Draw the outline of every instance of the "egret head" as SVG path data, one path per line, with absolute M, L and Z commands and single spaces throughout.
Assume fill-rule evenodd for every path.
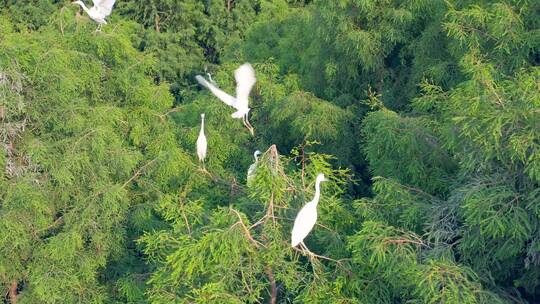
M 203 118 L 205 117 L 205 113 L 201 113 L 200 117 L 201 115 L 201 118 Z
M 73 4 L 77 4 L 81 6 L 82 6 L 85 4 L 81 1 L 75 1 L 71 3 Z
M 256 161 L 258 160 L 258 156 L 262 154 L 262 152 L 258 150 L 257 149 L 254 153 L 254 157 Z
M 328 180 L 323 173 L 319 173 L 316 178 L 316 183 L 319 183 L 324 181 L 328 181 Z

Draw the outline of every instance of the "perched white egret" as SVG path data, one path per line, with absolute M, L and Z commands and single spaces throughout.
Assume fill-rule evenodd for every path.
M 102 26 L 107 23 L 105 19 L 107 17 L 111 14 L 114 5 L 116 0 L 93 0 L 94 7 L 88 8 L 82 1 L 78 1 L 72 2 L 81 6 L 82 8 L 88 15 L 91 19 L 98 23 L 98 27 L 95 31 L 101 31 Z
M 244 124 L 253 136 L 254 135 L 254 131 L 248 119 L 248 114 L 250 110 L 249 105 L 248 107 L 249 102 L 248 98 L 251 90 L 256 81 L 254 68 L 249 63 L 245 63 L 235 70 L 234 74 L 237 85 L 236 88 L 236 97 L 231 96 L 220 89 L 215 85 L 209 82 L 203 77 L 199 75 L 196 76 L 196 80 L 203 86 L 207 88 L 218 98 L 226 104 L 235 108 L 237 111 L 231 115 L 234 118 L 242 118 Z
M 201 115 L 201 126 L 198 138 L 196 144 L 197 151 L 197 155 L 199 159 L 200 162 L 203 163 L 203 169 L 204 167 L 204 161 L 206 157 L 207 149 L 207 140 L 204 131 L 204 121 L 205 115 L 203 112 Z
M 259 155 L 263 153 L 262 152 L 258 150 L 256 150 L 253 155 L 255 160 L 255 162 L 248 168 L 247 175 L 247 182 L 249 183 L 250 181 L 253 177 L 257 166 L 258 158 Z
M 315 189 L 315 194 L 313 200 L 305 204 L 302 208 L 298 213 L 296 217 L 292 231 L 291 243 L 292 247 L 296 247 L 297 245 L 302 244 L 304 248 L 308 249 L 303 243 L 304 238 L 308 235 L 313 228 L 317 220 L 317 207 L 320 197 L 320 183 L 327 180 L 323 174 L 319 173 L 316 178 Z

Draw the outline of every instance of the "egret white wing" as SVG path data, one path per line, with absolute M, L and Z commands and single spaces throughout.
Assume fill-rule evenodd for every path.
M 239 103 L 243 103 L 237 105 L 237 109 L 248 108 L 248 100 L 250 92 L 253 86 L 256 82 L 255 72 L 253 68 L 250 63 L 246 63 L 236 69 L 234 73 L 237 84 L 236 89 L 236 98 Z
M 228 105 L 236 108 L 236 98 L 226 93 L 209 82 L 201 76 L 197 74 L 196 79 L 200 84 L 208 89 L 218 98 L 226 104 Z
M 299 211 L 297 216 L 295 220 L 291 235 L 291 244 L 293 247 L 297 245 L 304 240 L 304 239 L 310 232 L 313 228 L 316 222 L 317 218 L 317 214 L 316 205 L 315 207 L 308 203 Z
M 95 6 L 99 7 L 100 11 L 106 16 L 109 16 L 111 13 L 116 0 L 95 0 L 93 1 Z

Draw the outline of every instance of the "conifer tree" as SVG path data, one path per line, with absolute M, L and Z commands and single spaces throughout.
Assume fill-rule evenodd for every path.
M 540 300 L 540 69 L 540 2 L 531 0 L 455 1 L 342 0 L 338 1 L 270 0 L 184 0 L 118 1 L 104 33 L 94 33 L 95 25 L 69 1 L 0 1 L 0 300 L 5 303 L 535 303 Z M 192 75 L 208 72 L 225 92 L 236 89 L 232 71 L 247 60 L 256 68 L 257 80 L 250 97 L 250 119 L 256 131 L 253 138 L 239 121 L 230 118 L 231 109 L 197 86 Z M 290 247 L 290 231 L 298 210 L 313 197 L 313 180 L 320 171 L 332 180 L 323 184 L 317 224 L 305 240 L 312 254 Z M 202 112 L 207 121 L 208 161 L 205 169 L 199 167 L 194 150 Z M 264 151 L 248 188 L 245 177 L 256 149 Z

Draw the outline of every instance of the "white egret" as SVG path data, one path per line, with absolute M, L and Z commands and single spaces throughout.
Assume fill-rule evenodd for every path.
M 257 165 L 258 160 L 258 156 L 263 153 L 262 152 L 258 150 L 256 150 L 253 155 L 255 160 L 255 162 L 249 166 L 251 167 L 248 168 L 247 177 L 247 182 L 249 183 L 252 179 L 254 175 Z
M 254 68 L 249 63 L 245 63 L 235 70 L 234 74 L 237 85 L 236 88 L 236 97 L 231 96 L 220 89 L 215 85 L 209 82 L 203 77 L 199 75 L 196 76 L 196 80 L 203 86 L 210 90 L 214 95 L 226 104 L 235 108 L 237 111 L 231 115 L 234 118 L 242 118 L 244 124 L 253 136 L 254 135 L 254 131 L 248 119 L 248 114 L 250 110 L 249 105 L 248 107 L 249 102 L 248 98 L 251 90 L 256 81 Z
M 93 0 L 93 7 L 89 8 L 81 1 L 72 2 L 81 6 L 82 8 L 88 15 L 91 19 L 98 23 L 98 27 L 95 31 L 101 31 L 102 26 L 107 23 L 105 19 L 107 17 L 111 14 L 114 5 L 116 0 Z
M 304 238 L 308 235 L 313 228 L 317 220 L 317 207 L 320 197 L 320 183 L 327 180 L 323 174 L 319 173 L 316 178 L 315 189 L 315 194 L 313 200 L 305 204 L 302 208 L 298 213 L 295 220 L 291 235 L 291 244 L 293 248 L 300 244 L 306 249 L 308 249 L 303 242 Z
M 201 126 L 198 138 L 196 143 L 197 153 L 199 160 L 203 165 L 203 169 L 204 167 L 204 161 L 206 157 L 207 149 L 207 140 L 204 131 L 204 121 L 205 115 L 203 112 L 201 115 Z

